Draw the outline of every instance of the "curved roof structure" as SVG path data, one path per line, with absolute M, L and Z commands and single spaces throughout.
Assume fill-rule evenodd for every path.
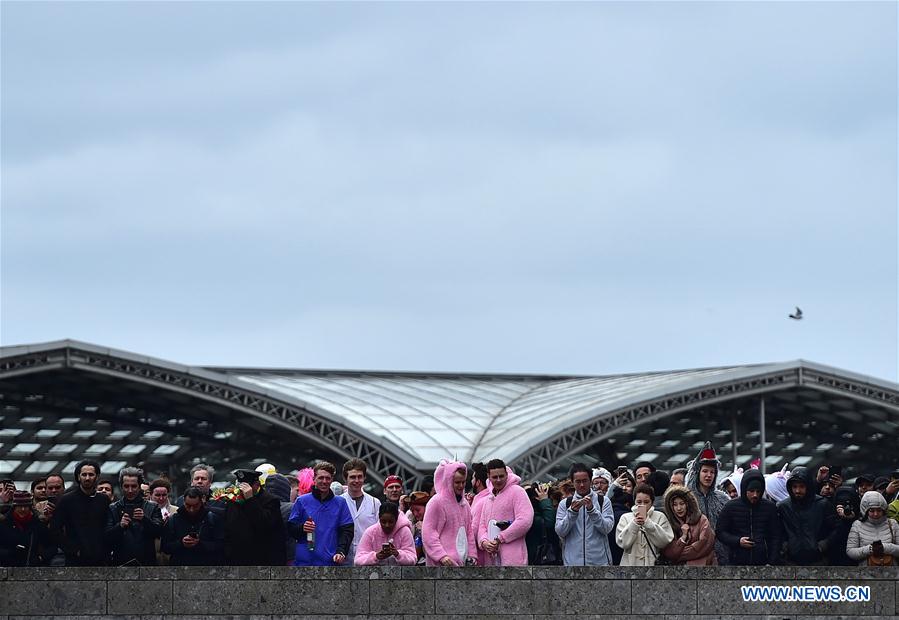
M 672 462 L 694 450 L 696 442 L 712 433 L 722 445 L 738 411 L 754 412 L 765 398 L 772 422 L 790 436 L 824 434 L 850 429 L 847 445 L 853 444 L 851 428 L 863 423 L 868 433 L 895 437 L 899 432 L 899 384 L 804 361 L 606 376 L 553 376 L 191 367 L 69 340 L 35 345 L 0 348 L 0 392 L 7 407 L 27 407 L 23 392 L 50 393 L 63 375 L 69 394 L 79 393 L 80 402 L 63 405 L 85 408 L 85 401 L 136 399 L 143 404 L 163 403 L 184 419 L 241 425 L 246 433 L 278 438 L 290 445 L 307 444 L 311 453 L 318 449 L 342 458 L 359 457 L 369 460 L 373 478 L 396 471 L 411 479 L 430 471 L 441 458 L 455 457 L 469 462 L 501 457 L 528 476 L 543 475 L 604 441 L 654 422 L 656 456 L 659 446 L 667 449 Z M 704 419 L 702 438 L 692 432 L 698 415 Z M 660 424 L 662 419 L 681 420 L 679 431 Z M 44 404 L 62 400 L 62 394 L 42 396 Z M 752 436 L 752 426 L 740 418 L 744 436 Z M 648 443 L 645 439 L 635 438 L 632 449 Z M 128 413 L 115 412 L 120 422 L 127 421 Z M 126 389 L 127 399 L 116 395 L 116 389 Z M 146 413 L 147 405 L 130 408 Z M 79 392 L 75 384 L 92 386 Z

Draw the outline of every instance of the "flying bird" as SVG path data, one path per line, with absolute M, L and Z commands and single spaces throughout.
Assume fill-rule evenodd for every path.
M 795 312 L 796 313 L 788 315 L 789 318 L 796 320 L 800 320 L 803 318 L 803 314 L 802 310 L 798 307 L 796 307 Z

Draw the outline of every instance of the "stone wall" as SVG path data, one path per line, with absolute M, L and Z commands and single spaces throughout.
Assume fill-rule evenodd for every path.
M 250 618 L 254 620 L 322 619 L 339 620 L 377 616 L 385 620 L 492 618 L 498 620 L 535 620 L 562 615 L 574 615 L 583 620 L 607 620 L 634 615 L 659 619 L 773 617 L 890 617 L 899 614 L 899 568 L 872 569 L 864 568 L 729 567 L 715 568 L 673 567 L 635 568 L 631 567 L 423 568 L 419 567 L 359 568 L 224 567 L 196 568 L 155 567 L 151 568 L 0 568 L 0 620 L 47 618 L 74 620 L 104 617 L 138 620 Z M 869 585 L 872 597 L 868 602 L 744 603 L 739 586 L 754 585 Z

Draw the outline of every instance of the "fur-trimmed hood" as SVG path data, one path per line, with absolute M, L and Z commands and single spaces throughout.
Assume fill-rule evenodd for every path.
M 700 519 L 701 513 L 697 499 L 691 491 L 684 486 L 674 485 L 667 489 L 664 495 L 664 511 L 669 520 L 672 524 L 680 522 L 675 515 L 672 507 L 672 503 L 675 498 L 683 499 L 687 505 L 686 523 L 689 525 L 695 525 Z

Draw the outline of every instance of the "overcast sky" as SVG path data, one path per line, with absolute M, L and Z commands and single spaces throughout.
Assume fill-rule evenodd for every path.
M 567 4 L 3 3 L 2 8 L 2 345 L 72 338 L 188 364 L 549 373 L 612 373 L 807 359 L 896 381 L 897 377 L 897 9 L 896 3 L 629 3 Z M 786 318 L 797 304 L 806 312 L 802 322 Z

